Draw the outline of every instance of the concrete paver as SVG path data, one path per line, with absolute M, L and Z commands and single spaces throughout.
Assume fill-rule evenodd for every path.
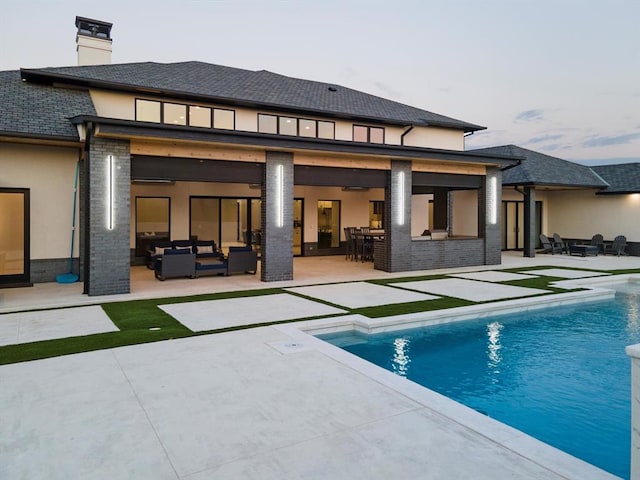
M 396 283 L 395 285 L 399 287 L 442 295 L 465 299 L 472 301 L 485 301 L 528 296 L 540 294 L 549 292 L 545 290 L 507 285 L 495 284 L 471 280 L 454 278 L 448 278 L 442 279 L 418 281 Z
M 350 308 L 360 308 L 370 306 L 375 306 L 429 300 L 435 299 L 440 297 L 420 293 L 405 291 L 396 288 L 363 282 L 351 282 L 347 283 L 343 283 L 287 288 L 288 291 L 315 298 Z

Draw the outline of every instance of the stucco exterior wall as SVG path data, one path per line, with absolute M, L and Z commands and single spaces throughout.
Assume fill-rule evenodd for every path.
M 636 242 L 640 241 L 640 224 L 638 220 L 640 213 L 640 194 L 616 195 L 595 195 L 595 191 L 548 191 L 548 233 L 556 232 L 566 238 L 588 238 L 597 233 L 601 233 L 606 240 L 611 240 L 618 235 L 626 235 L 627 241 Z
M 455 130 L 433 127 L 414 127 L 404 138 L 404 146 L 410 146 L 457 150 L 464 151 L 464 138 L 462 130 Z
M 71 148 L 41 147 L 1 143 L 0 148 L 0 163 L 1 167 L 0 187 L 30 188 L 31 221 L 30 226 L 31 241 L 30 252 L 31 260 L 43 259 L 68 258 L 70 251 L 73 202 L 73 192 L 76 163 L 78 159 L 78 150 Z M 79 243 L 76 229 L 74 256 L 78 256 Z M 76 225 L 78 225 L 78 208 L 76 214 Z

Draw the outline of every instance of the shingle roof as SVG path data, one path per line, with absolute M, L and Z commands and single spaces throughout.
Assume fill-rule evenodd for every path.
M 190 95 L 214 101 L 243 102 L 250 105 L 275 107 L 281 105 L 283 110 L 295 109 L 312 113 L 325 114 L 407 125 L 437 125 L 469 131 L 484 129 L 483 127 L 337 85 L 289 77 L 263 70 L 253 71 L 199 62 L 192 61 L 166 64 L 153 62 L 21 70 L 26 79 L 42 79 L 47 76 L 55 76 L 94 85 L 158 91 L 165 95 L 172 94 Z
M 46 137 L 53 137 L 70 140 L 78 140 L 78 133 L 76 127 L 69 121 L 70 117 L 81 114 L 95 114 L 95 110 L 88 91 L 75 90 L 28 83 L 22 80 L 19 71 L 2 71 L 0 76 L 0 133 L 6 135 Z
M 519 156 L 524 158 L 520 165 L 503 171 L 502 185 L 534 185 L 605 188 L 608 184 L 588 167 L 513 145 L 505 145 L 494 147 L 472 150 L 472 152 Z
M 597 166 L 593 166 L 592 169 L 606 181 L 609 185 L 608 189 L 599 193 L 607 194 L 640 193 L 640 163 L 628 163 L 624 164 L 617 164 Z

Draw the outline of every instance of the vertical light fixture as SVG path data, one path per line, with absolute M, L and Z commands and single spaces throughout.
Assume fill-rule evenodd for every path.
M 278 228 L 283 227 L 284 223 L 284 187 L 283 168 L 283 164 L 276 165 L 276 200 L 275 204 L 276 210 L 276 224 Z
M 398 225 L 403 226 L 405 223 L 405 175 L 404 171 L 399 171 L 397 177 L 397 189 L 399 197 L 397 204 L 396 219 Z
M 496 177 L 491 177 L 487 183 L 487 199 L 488 203 L 487 208 L 487 220 L 489 224 L 494 225 L 497 223 L 497 181 Z
M 107 158 L 106 167 L 106 202 L 105 200 L 106 208 L 106 228 L 109 230 L 113 230 L 115 226 L 115 161 L 113 155 L 109 155 Z

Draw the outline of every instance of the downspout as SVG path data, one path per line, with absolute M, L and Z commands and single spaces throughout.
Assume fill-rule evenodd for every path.
M 90 175 L 90 142 L 93 134 L 94 126 L 89 121 L 86 125 L 86 132 L 84 148 L 84 167 L 83 171 L 84 187 L 84 196 L 83 200 L 84 210 L 84 221 L 82 226 L 83 238 L 83 250 L 82 254 L 83 262 L 83 294 L 88 294 L 90 289 L 90 275 L 89 277 L 90 267 L 90 234 Z
M 401 146 L 404 146 L 404 137 L 414 129 L 414 125 L 412 124 L 407 127 L 405 127 L 405 131 L 402 133 L 400 138 L 401 140 Z

